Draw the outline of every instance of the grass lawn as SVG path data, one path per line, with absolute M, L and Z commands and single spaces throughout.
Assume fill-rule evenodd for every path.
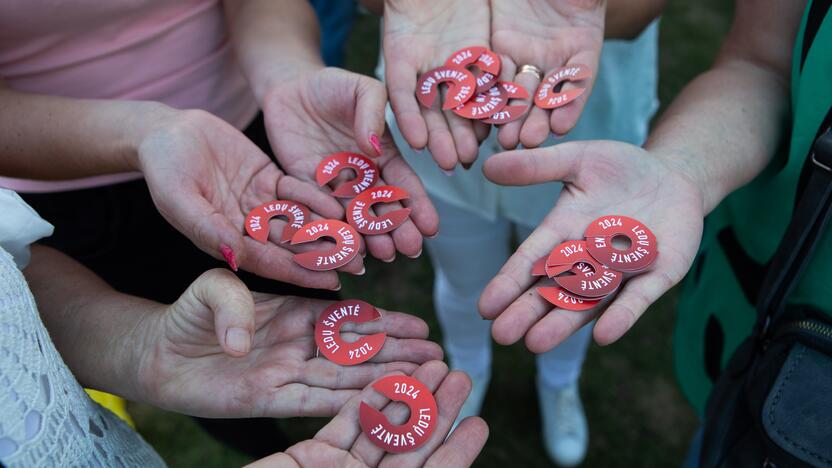
M 692 433 L 697 424 L 695 415 L 683 399 L 675 383 L 671 353 L 676 294 L 672 291 L 656 304 L 624 339 L 609 347 L 590 346 L 581 381 L 582 394 L 589 420 L 591 439 L 586 466 L 610 467 L 623 466 L 679 466 Z M 482 415 L 490 425 L 491 436 L 475 466 L 483 467 L 524 466 L 550 466 L 542 446 L 534 381 L 534 358 L 521 344 L 509 347 L 495 346 L 493 377 Z M 662 21 L 661 38 L 660 95 L 664 105 L 697 73 L 709 66 L 730 22 L 732 3 L 715 0 L 688 1 L 670 0 Z M 400 259 L 391 264 L 368 260 L 366 276 L 344 279 L 343 297 L 361 298 L 384 308 L 405 311 L 421 316 L 430 324 L 434 341 L 441 338 L 434 314 L 431 296 L 432 274 L 430 263 L 425 256 L 417 260 Z M 139 405 L 131 405 L 130 409 L 141 432 L 171 466 L 194 467 L 233 466 L 249 462 L 248 458 L 224 447 L 202 432 L 190 418 Z M 372 72 L 378 52 L 378 21 L 374 17 L 360 16 L 348 44 L 347 67 L 368 74 Z M 286 432 L 297 439 L 309 438 L 327 421 L 322 419 L 293 419 L 280 422 Z

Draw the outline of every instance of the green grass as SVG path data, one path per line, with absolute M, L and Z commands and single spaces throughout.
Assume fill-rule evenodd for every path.
M 679 392 L 672 369 L 671 340 L 675 315 L 676 293 L 672 290 L 646 314 L 629 334 L 617 343 L 605 348 L 590 346 L 581 381 L 582 394 L 589 421 L 591 437 L 586 466 L 610 467 L 623 466 L 678 466 L 685 454 L 690 437 L 697 424 L 696 417 Z M 534 380 L 534 357 L 520 344 L 510 347 L 495 346 L 493 376 L 482 414 L 491 427 L 491 436 L 475 466 L 484 467 L 520 466 L 550 466 L 543 449 Z M 695 75 L 709 66 L 729 24 L 732 4 L 716 0 L 687 2 L 671 0 L 662 21 L 660 64 L 660 97 L 664 105 Z M 431 326 L 431 339 L 441 339 L 431 300 L 432 271 L 427 257 L 418 260 L 400 259 L 391 265 L 369 260 L 367 274 L 359 278 L 345 278 L 343 296 L 361 298 L 385 308 L 406 311 L 423 317 Z M 234 466 L 248 462 L 248 458 L 224 447 L 203 433 L 189 418 L 140 405 L 131 405 L 131 411 L 142 434 L 171 466 L 194 467 Z M 378 53 L 378 20 L 363 15 L 355 26 L 348 47 L 346 64 L 350 69 L 371 75 Z M 326 419 L 292 419 L 279 422 L 281 427 L 295 439 L 309 438 L 325 423 Z

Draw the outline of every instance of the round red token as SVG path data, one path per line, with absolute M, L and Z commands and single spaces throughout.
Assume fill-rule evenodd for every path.
M 597 262 L 588 252 L 586 248 L 586 242 L 582 240 L 574 240 L 561 243 L 553 249 L 546 261 L 545 270 L 548 276 L 555 279 L 556 283 L 564 289 L 576 295 L 586 298 L 599 298 L 607 295 L 616 290 L 621 283 L 623 276 L 620 272 L 612 270 Z M 558 276 L 568 271 L 570 275 Z
M 570 293 L 562 288 L 557 286 L 546 286 L 537 288 L 539 295 L 555 306 L 562 309 L 573 311 L 582 311 L 590 309 L 596 306 L 601 300 L 590 299 L 579 297 Z
M 531 106 L 531 103 L 524 103 L 522 104 L 509 104 L 482 121 L 491 124 L 503 124 L 511 122 L 524 116 Z M 503 88 L 508 96 L 508 102 L 512 99 L 525 99 L 529 98 L 529 92 L 522 86 L 513 82 L 503 81 L 499 81 L 498 86 Z
M 310 212 L 308 208 L 302 204 L 293 201 L 283 200 L 272 200 L 261 205 L 255 208 L 248 213 L 245 222 L 245 228 L 250 237 L 258 241 L 265 244 L 267 241 L 269 233 L 269 220 L 278 216 L 283 216 L 287 217 L 287 224 L 284 228 L 281 238 L 281 243 L 289 242 L 296 231 L 309 221 L 310 217 Z
M 546 276 L 545 266 L 546 266 L 547 257 L 542 257 L 535 262 L 532 266 L 531 276 Z
M 475 46 L 458 50 L 458 51 L 451 55 L 445 63 L 446 66 L 454 66 L 466 68 L 471 67 L 477 67 L 480 71 L 478 76 L 476 76 L 476 88 L 475 93 L 480 94 L 485 92 L 494 86 L 501 69 L 501 61 L 498 54 L 484 47 L 479 46 Z
M 360 194 L 351 201 L 347 208 L 347 220 L 359 233 L 367 235 L 383 234 L 392 231 L 402 224 L 410 216 L 411 208 L 403 208 L 389 212 L 379 216 L 369 215 L 369 208 L 376 203 L 387 203 L 394 202 L 409 198 L 409 194 L 404 189 L 393 186 L 386 185 L 372 188 Z
M 599 262 L 615 270 L 625 272 L 639 272 L 648 268 L 655 260 L 657 256 L 657 241 L 655 235 L 645 226 L 640 222 L 630 217 L 614 215 L 607 215 L 594 220 L 586 230 L 585 235 L 587 251 Z M 624 249 L 619 249 L 613 246 L 613 238 L 621 236 L 629 240 L 629 246 Z
M 494 86 L 485 92 L 476 96 L 464 104 L 453 109 L 454 113 L 462 117 L 470 119 L 484 119 L 503 109 L 506 105 L 508 101 L 507 92 L 500 86 Z
M 555 70 L 542 80 L 537 91 L 534 102 L 539 107 L 545 109 L 552 109 L 563 106 L 567 104 L 584 93 L 585 88 L 574 88 L 566 90 L 556 90 L 561 83 L 567 81 L 579 81 L 589 79 L 591 75 L 587 66 L 583 65 L 570 65 Z
M 358 255 L 361 243 L 359 234 L 348 224 L 338 220 L 330 219 L 309 222 L 296 232 L 292 237 L 291 244 L 296 245 L 316 240 L 325 237 L 332 238 L 336 243 L 334 247 L 326 251 L 320 252 L 315 251 L 295 254 L 293 260 L 305 268 L 316 271 L 323 271 L 335 269 L 345 265 Z
M 318 318 L 315 325 L 315 340 L 320 352 L 330 360 L 340 365 L 348 366 L 360 364 L 370 359 L 380 351 L 386 338 L 386 333 L 378 333 L 362 337 L 351 343 L 344 341 L 339 334 L 342 325 L 347 322 L 363 323 L 381 319 L 381 315 L 375 307 L 363 301 L 357 300 L 344 300 L 332 304 L 323 311 Z
M 356 172 L 356 177 L 342 183 L 332 191 L 332 196 L 343 198 L 350 198 L 373 186 L 377 181 L 379 176 L 376 164 L 369 158 L 359 154 L 348 152 L 338 152 L 327 157 L 320 162 L 316 170 L 316 180 L 319 186 L 323 186 L 336 178 L 343 169 L 351 169 Z
M 476 80 L 474 76 L 471 72 L 464 68 L 452 66 L 442 66 L 427 72 L 420 76 L 418 81 L 419 85 L 416 93 L 417 99 L 424 107 L 431 108 L 435 99 L 438 94 L 438 85 L 441 83 L 449 83 L 446 99 L 442 107 L 443 110 L 449 110 L 466 102 L 473 97 L 476 86 Z
M 404 403 L 408 406 L 410 414 L 408 421 L 401 425 L 393 425 L 382 412 L 372 407 L 365 402 L 361 402 L 359 410 L 359 422 L 363 432 L 374 444 L 388 452 L 399 453 L 410 451 L 422 446 L 429 438 L 436 426 L 438 415 L 437 405 L 434 397 L 427 386 L 413 377 L 402 375 L 390 375 L 379 380 L 372 384 L 373 388 L 391 400 Z

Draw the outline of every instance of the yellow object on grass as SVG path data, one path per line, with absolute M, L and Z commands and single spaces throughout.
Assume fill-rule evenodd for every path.
M 107 393 L 90 389 L 85 389 L 89 397 L 99 404 L 111 411 L 128 424 L 131 428 L 135 429 L 135 425 L 126 408 L 126 402 L 123 398 Z

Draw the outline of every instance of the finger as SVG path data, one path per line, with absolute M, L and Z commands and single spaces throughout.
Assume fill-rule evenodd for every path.
M 440 361 L 431 361 L 424 364 L 417 369 L 412 376 L 421 382 L 434 394 L 437 389 L 448 374 L 448 369 L 446 364 Z M 355 456 L 364 461 L 370 466 L 377 466 L 386 453 L 383 450 L 371 442 L 367 435 L 361 434 L 356 440 L 350 452 Z M 391 402 L 382 411 L 392 424 L 401 424 L 405 422 L 409 411 L 407 407 L 404 403 L 396 402 Z
M 470 417 L 463 420 L 450 435 L 448 439 L 429 457 L 424 466 L 428 468 L 445 468 L 468 467 L 472 465 L 484 446 L 489 436 L 489 429 L 487 423 L 480 417 Z
M 336 269 L 335 271 L 343 272 L 348 273 L 359 276 L 364 275 L 366 271 L 363 261 L 363 255 L 357 255 L 352 259 L 345 265 Z
M 503 185 L 530 185 L 555 181 L 561 181 L 570 182 L 576 179 L 580 169 L 580 164 L 584 150 L 593 142 L 569 142 L 543 148 L 510 151 L 496 154 L 486 161 L 483 170 L 487 178 L 495 183 Z
M 361 389 L 374 380 L 392 372 L 401 372 L 409 374 L 415 371 L 420 363 L 408 362 L 403 360 L 394 362 L 368 362 L 353 366 L 343 366 L 335 363 L 323 357 L 318 357 L 307 361 L 306 365 L 299 369 L 296 381 L 307 386 L 334 390 L 343 389 Z
M 356 136 L 356 143 L 363 153 L 377 157 L 382 155 L 380 136 L 385 134 L 385 110 L 387 102 L 387 94 L 383 83 L 370 77 L 359 76 L 356 90 L 354 132 Z
M 367 385 L 362 391 L 348 400 L 343 406 L 335 417 L 315 435 L 314 439 L 348 451 L 354 444 L 361 432 L 359 424 L 359 408 L 362 401 L 377 409 L 383 408 L 389 401 L 386 397 L 373 389 L 371 385 Z M 401 375 L 401 372 L 394 372 L 390 375 Z
M 554 109 L 550 112 L 549 121 L 551 131 L 558 135 L 564 135 L 573 129 L 577 123 L 580 116 L 592 91 L 597 73 L 593 73 L 591 79 L 586 83 L 577 83 L 568 81 L 563 84 L 562 89 L 563 91 L 580 87 L 586 88 L 582 95 L 565 105 Z M 593 71 L 598 69 L 598 53 L 589 51 L 579 53 L 570 58 L 565 66 L 576 64 L 589 65 Z
M 386 263 L 390 263 L 394 261 L 396 256 L 396 246 L 390 234 L 382 234 L 378 235 L 364 235 L 363 238 L 367 247 L 367 251 L 374 257 Z
M 434 109 L 426 109 L 424 112 L 424 118 L 427 125 L 428 133 L 428 148 L 433 158 L 441 169 L 447 173 L 453 171 L 459 159 L 457 153 L 453 136 L 446 120 L 441 111 Z
M 291 176 L 283 175 L 278 181 L 276 189 L 277 198 L 286 199 L 302 203 L 315 212 L 328 219 L 343 219 L 344 215 L 344 209 L 340 202 L 326 192 L 312 183 L 299 180 Z
M 423 466 L 426 461 L 437 448 L 442 445 L 471 389 L 471 379 L 464 373 L 457 370 L 448 374 L 434 394 L 437 403 L 438 415 L 433 433 L 424 445 L 413 451 L 401 454 L 390 454 L 385 457 L 380 467 L 411 466 Z
M 568 338 L 582 327 L 593 320 L 600 312 L 600 308 L 584 311 L 570 311 L 556 308 L 542 317 L 538 322 L 534 324 L 526 335 L 525 344 L 530 351 L 537 354 L 545 353 L 553 349 Z
M 603 313 L 596 324 L 593 332 L 596 342 L 602 345 L 613 343 L 626 333 L 644 313 L 650 305 L 656 301 L 673 286 L 680 281 L 683 275 L 672 277 L 665 273 L 661 264 L 657 262 L 652 271 L 629 280 L 618 295 Z
M 425 119 L 422 114 L 420 106 L 416 99 L 415 94 L 417 83 L 417 71 L 408 62 L 399 60 L 393 56 L 385 54 L 386 65 L 385 70 L 385 80 L 389 94 L 391 106 L 398 125 L 405 139 L 411 147 L 417 150 L 421 150 L 428 144 L 429 130 Z
M 508 81 L 512 81 L 524 87 L 531 96 L 523 101 L 526 105 L 533 106 L 533 96 L 536 89 L 539 84 L 539 80 L 534 73 L 527 72 L 516 74 L 517 66 L 508 58 L 504 57 L 501 73 L 502 79 Z M 497 139 L 501 146 L 506 149 L 514 149 L 520 144 L 520 133 L 524 122 L 528 115 L 523 118 L 500 126 Z
M 415 258 L 422 253 L 422 234 L 416 227 L 409 217 L 402 224 L 386 236 L 392 242 L 393 254 L 386 262 L 392 262 L 395 258 L 395 252 L 398 251 L 411 258 Z M 394 203 L 387 203 L 377 204 L 373 206 L 373 210 L 379 217 L 389 213 L 403 208 L 402 203 L 396 202 Z M 380 236 L 370 236 L 373 237 L 382 237 Z
M 470 168 L 478 156 L 479 144 L 472 121 L 458 116 L 451 111 L 443 111 L 453 138 L 459 162 L 466 169 Z
M 250 238 L 244 238 L 244 250 L 245 254 L 244 262 L 240 263 L 240 267 L 256 275 L 309 288 L 335 290 L 341 286 L 336 271 L 313 271 L 302 267 L 293 261 L 293 253 L 281 246 L 270 243 L 262 244 Z
M 334 389 L 307 386 L 301 383 L 291 383 L 282 386 L 272 391 L 263 392 L 256 411 L 251 416 L 256 417 L 272 417 L 276 418 L 297 417 L 328 417 L 338 413 L 346 402 L 359 393 L 359 389 Z M 262 412 L 259 408 L 263 408 Z
M 569 227 L 559 223 L 549 223 L 549 219 L 558 219 L 558 213 L 553 210 L 538 228 L 524 241 L 492 280 L 488 284 L 481 295 L 479 301 L 479 310 L 482 316 L 488 319 L 493 319 L 500 315 L 512 303 L 528 290 L 537 279 L 531 275 L 532 267 L 535 261 L 550 253 L 552 248 L 567 238 Z
M 492 129 L 491 125 L 478 121 L 472 121 L 473 126 L 478 145 L 488 138 Z
M 534 98 L 542 77 L 531 71 L 515 74 L 514 81 L 524 87 L 530 95 L 527 101 L 529 108 L 525 117 L 504 126 L 506 135 L 500 135 L 500 141 L 504 148 L 514 148 L 521 142 L 525 148 L 534 148 L 543 143 L 549 135 L 549 112 L 534 105 Z M 517 64 L 517 70 L 525 64 Z
M 188 290 L 193 294 L 195 298 L 212 312 L 215 331 L 218 340 L 224 351 L 231 356 L 238 357 L 246 355 L 250 351 L 252 338 L 255 326 L 255 306 L 253 297 L 244 283 L 231 272 L 225 269 L 213 269 L 204 273 L 193 282 Z
M 368 362 L 380 363 L 401 361 L 419 364 L 433 360 L 441 360 L 443 357 L 443 349 L 436 343 L 422 339 L 402 339 L 391 337 L 387 337 L 381 351 Z M 342 337 L 349 342 L 354 339 L 358 339 L 361 335 L 350 333 L 342 333 Z
M 419 178 L 402 157 L 391 158 L 384 168 L 384 179 L 390 184 L 405 189 L 409 195 L 409 205 L 412 209 L 410 218 L 422 234 L 427 237 L 437 235 L 439 227 L 439 217 L 433 204 L 426 192 Z
M 553 309 L 552 305 L 537 293 L 536 286 L 543 285 L 542 280 L 524 292 L 514 301 L 496 318 L 492 327 L 492 335 L 497 342 L 504 345 L 509 345 L 515 343 L 527 333 L 538 320 Z
M 377 308 L 382 317 L 381 319 L 363 323 L 345 322 L 341 329 L 342 332 L 352 332 L 366 335 L 384 332 L 393 337 L 402 338 L 427 339 L 429 334 L 429 329 L 427 323 L 420 318 L 410 314 L 397 312 L 391 312 Z

